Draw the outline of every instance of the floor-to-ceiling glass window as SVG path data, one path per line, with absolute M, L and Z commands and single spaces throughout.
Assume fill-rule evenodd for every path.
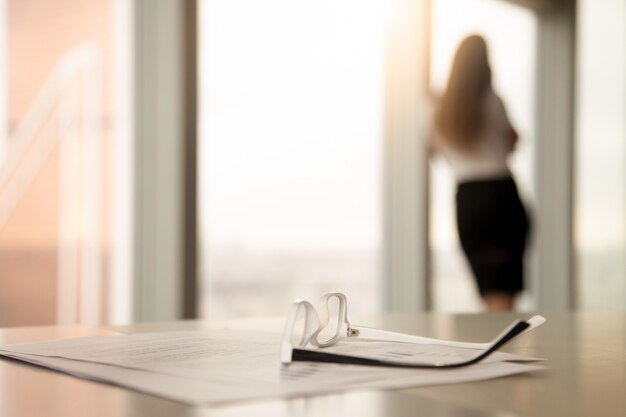
M 385 0 L 262 1 L 252 0 L 201 0 L 200 5 L 200 86 L 199 183 L 201 310 L 203 316 L 226 317 L 285 313 L 293 297 L 315 299 L 328 290 L 339 290 L 349 295 L 351 310 L 376 311 L 380 305 L 381 219 L 381 169 Z
M 626 6 L 623 1 L 609 0 L 579 0 L 577 4 L 577 85 L 575 128 L 576 141 L 575 159 L 574 244 L 576 259 L 576 305 L 585 309 L 626 309 L 626 79 Z
M 452 58 L 461 40 L 466 36 L 473 33 L 481 34 L 487 40 L 495 90 L 504 100 L 510 119 L 521 137 L 510 162 L 519 187 L 521 196 L 532 213 L 534 201 L 534 168 L 533 163 L 534 141 L 534 114 L 535 64 L 537 20 L 533 10 L 500 0 L 432 0 L 431 86 L 435 94 L 441 93 L 445 87 Z M 473 311 L 481 308 L 474 282 L 468 265 L 460 248 L 456 227 L 454 199 L 455 183 L 450 170 L 442 158 L 433 158 L 431 164 L 430 239 L 433 283 L 432 288 L 432 304 L 436 310 L 455 311 Z M 532 265 L 532 256 L 528 256 L 526 282 L 531 283 Z M 518 308 L 522 308 L 530 303 L 527 294 L 521 298 Z

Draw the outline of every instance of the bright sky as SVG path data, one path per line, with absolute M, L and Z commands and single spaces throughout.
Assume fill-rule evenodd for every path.
M 333 248 L 337 247 L 372 248 L 380 239 L 379 220 L 383 65 L 384 0 L 320 0 L 313 2 L 285 0 L 216 0 L 202 3 L 202 60 L 201 151 L 203 212 L 212 244 L 291 248 L 302 247 Z

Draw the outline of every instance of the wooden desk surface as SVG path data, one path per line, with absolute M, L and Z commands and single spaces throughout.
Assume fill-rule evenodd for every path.
M 549 321 L 542 327 L 513 342 L 504 349 L 510 352 L 548 358 L 547 370 L 480 382 L 389 391 L 354 391 L 329 395 L 253 402 L 217 407 L 193 407 L 114 386 L 85 380 L 3 358 L 0 362 L 0 415 L 13 417 L 34 416 L 66 417 L 81 416 L 216 416 L 312 416 L 413 416 L 417 415 L 456 416 L 615 416 L 624 417 L 626 408 L 626 313 L 607 313 L 545 313 Z M 488 340 L 515 317 L 527 318 L 531 315 L 503 314 L 456 315 L 430 313 L 410 315 L 389 315 L 352 320 L 363 325 L 436 337 L 473 341 Z M 170 329 L 209 328 L 217 324 L 203 321 L 144 324 L 121 327 L 95 328 L 77 326 L 12 328 L 0 329 L 0 343 L 5 344 L 119 332 L 161 331 Z M 236 327 L 273 328 L 281 325 L 282 320 L 245 320 L 234 323 Z

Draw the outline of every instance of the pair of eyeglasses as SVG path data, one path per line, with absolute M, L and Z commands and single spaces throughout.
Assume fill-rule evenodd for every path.
M 328 292 L 321 297 L 322 308 L 318 311 L 309 301 L 299 299 L 294 301 L 289 311 L 284 330 L 281 349 L 281 363 L 286 364 L 298 361 L 335 363 L 406 368 L 453 368 L 471 365 L 481 361 L 514 338 L 538 327 L 546 321 L 544 317 L 537 315 L 525 321 L 516 320 L 489 343 L 454 342 L 360 326 L 351 325 L 347 316 L 347 300 L 344 294 L 337 292 Z M 468 358 L 447 362 L 403 362 L 395 360 L 379 359 L 326 351 L 322 348 L 334 345 L 344 338 L 354 338 L 365 340 L 420 344 L 435 344 L 458 348 L 475 349 L 476 353 Z

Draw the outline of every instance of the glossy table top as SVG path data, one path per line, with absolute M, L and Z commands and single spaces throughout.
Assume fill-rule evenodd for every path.
M 110 385 L 85 380 L 4 358 L 0 359 L 0 415 L 13 417 L 32 416 L 244 416 L 385 416 L 433 415 L 440 416 L 624 416 L 626 408 L 626 313 L 543 313 L 548 320 L 545 325 L 506 346 L 503 351 L 547 358 L 547 370 L 479 382 L 398 390 L 361 390 L 328 395 L 259 401 L 216 407 L 194 407 Z M 352 319 L 355 323 L 392 330 L 441 338 L 472 341 L 486 341 L 516 317 L 527 318 L 532 314 L 477 314 L 459 315 L 429 313 L 385 315 Z M 4 344 L 89 335 L 202 328 L 209 328 L 225 324 L 203 321 L 183 321 L 179 322 L 142 324 L 119 327 L 103 327 L 63 326 L 10 328 L 0 329 L 0 343 Z M 245 320 L 229 323 L 231 327 L 277 329 L 282 325 L 282 320 Z

